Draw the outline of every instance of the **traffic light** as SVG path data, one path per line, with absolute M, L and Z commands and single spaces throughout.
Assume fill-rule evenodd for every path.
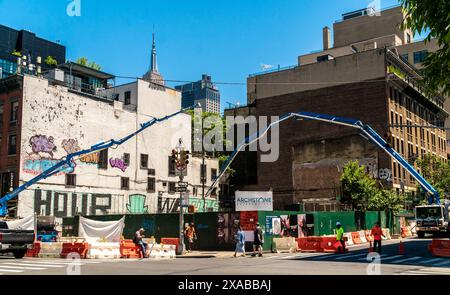
M 189 164 L 189 151 L 182 151 L 181 154 L 181 163 L 187 165 Z
M 177 158 L 177 154 L 176 150 L 172 150 L 171 161 L 172 163 L 176 163 Z

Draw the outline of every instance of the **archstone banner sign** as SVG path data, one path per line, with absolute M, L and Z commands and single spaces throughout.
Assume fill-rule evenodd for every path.
M 235 202 L 236 207 L 236 211 L 240 212 L 241 211 L 273 211 L 273 191 L 266 191 L 262 192 L 258 191 L 236 191 Z

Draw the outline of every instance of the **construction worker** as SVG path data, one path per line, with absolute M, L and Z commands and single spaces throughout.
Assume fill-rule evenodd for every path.
M 371 235 L 373 236 L 374 240 L 374 251 L 378 253 L 379 254 L 381 254 L 382 241 L 382 237 L 384 237 L 382 230 L 380 226 L 380 222 L 376 222 L 374 226 L 371 231 Z
M 194 224 L 192 221 L 189 226 L 185 231 L 185 235 L 188 239 L 188 253 L 192 252 L 194 243 L 197 239 L 197 236 Z
M 336 241 L 340 242 L 340 243 L 342 247 L 342 253 L 345 253 L 346 249 L 345 251 L 344 231 L 344 230 L 340 222 L 337 222 L 336 225 Z

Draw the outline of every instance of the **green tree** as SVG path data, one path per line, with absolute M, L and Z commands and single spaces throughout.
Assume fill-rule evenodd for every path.
M 48 65 L 51 66 L 56 66 L 58 64 L 56 59 L 51 56 L 47 56 L 44 62 Z
M 214 123 L 207 127 L 203 126 L 203 132 L 198 132 L 201 130 L 196 130 L 196 126 L 202 126 L 202 124 L 200 120 L 204 120 L 208 118 L 214 118 L 217 123 L 221 122 L 222 128 L 222 133 L 223 151 L 213 151 L 212 154 L 213 156 L 218 158 L 219 162 L 219 168 L 223 165 L 227 159 L 229 154 L 226 150 L 226 146 L 229 142 L 226 138 L 228 128 L 225 119 L 218 114 L 210 112 L 202 112 L 201 118 L 198 116 L 194 116 L 195 112 L 192 110 L 188 110 L 187 113 L 191 115 L 192 121 L 191 120 L 192 128 L 192 142 L 193 146 L 197 146 L 201 145 L 202 137 L 212 130 L 213 130 L 217 127 Z M 226 171 L 229 176 L 234 176 L 235 170 L 229 167 Z
M 450 164 L 441 159 L 434 155 L 426 154 L 416 160 L 416 164 L 420 171 L 423 177 L 428 181 L 437 189 L 441 196 L 450 193 Z
M 402 194 L 399 194 L 392 190 L 380 190 L 379 192 L 371 196 L 369 200 L 368 207 L 369 210 L 380 211 L 384 211 L 389 212 L 387 211 L 398 212 L 404 208 L 404 204 L 406 196 Z
M 82 57 L 77 59 L 76 63 L 93 69 L 96 70 L 100 71 L 102 68 L 102 66 L 92 61 L 93 62 L 89 62 L 89 61 L 86 57 Z
M 367 174 L 365 170 L 365 166 L 360 166 L 358 161 L 350 161 L 344 166 L 342 175 L 340 180 L 341 180 L 343 188 L 343 197 L 341 202 L 352 206 L 353 209 L 358 209 L 364 211 L 368 209 L 368 206 L 371 199 L 376 197 L 380 192 L 378 188 L 376 180 L 372 178 Z
M 409 28 L 415 32 L 422 33 L 427 33 L 426 40 L 428 42 L 435 37 L 440 47 L 438 51 L 429 54 L 424 63 L 424 68 L 423 72 L 425 85 L 428 91 L 432 94 L 442 91 L 445 95 L 450 95 L 450 1 L 446 0 L 399 0 L 403 5 L 406 15 L 403 25 L 404 28 Z

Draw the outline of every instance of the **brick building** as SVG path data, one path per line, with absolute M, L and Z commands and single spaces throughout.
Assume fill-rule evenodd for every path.
M 447 159 L 445 130 L 433 127 L 443 127 L 448 114 L 444 108 L 445 98 L 426 96 L 420 86 L 421 75 L 419 69 L 423 60 L 416 51 L 436 50 L 436 43 L 412 42 L 412 32 L 399 28 L 404 13 L 399 6 L 371 16 L 362 11 L 343 16 L 343 20 L 334 23 L 334 37 L 335 47 L 330 47 L 330 28 L 323 28 L 324 46 L 323 51 L 299 56 L 299 65 L 284 69 L 251 75 L 248 79 L 248 107 L 257 117 L 264 116 L 282 115 L 290 112 L 307 111 L 357 119 L 372 126 L 381 136 L 390 130 L 393 137 L 392 145 L 402 156 L 412 161 L 421 155 L 428 153 L 434 154 L 443 159 Z M 236 188 L 252 190 L 274 190 L 274 209 L 283 209 L 293 204 L 303 204 L 306 210 L 336 210 L 340 208 L 339 200 L 342 196 L 340 179 L 343 165 L 350 160 L 357 159 L 384 187 L 406 192 L 412 195 L 416 195 L 416 184 L 400 165 L 359 135 L 356 129 L 319 122 L 307 121 L 291 121 L 280 124 L 280 157 L 275 163 L 257 163 L 257 181 L 253 183 L 242 183 Z M 412 125 L 406 128 L 392 127 L 392 125 Z M 419 128 L 414 125 L 427 126 L 434 128 Z M 227 110 L 226 114 L 231 115 L 234 110 Z

